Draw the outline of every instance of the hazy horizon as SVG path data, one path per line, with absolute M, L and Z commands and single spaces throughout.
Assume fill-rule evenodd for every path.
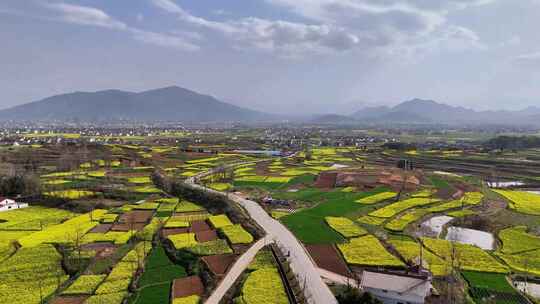
M 175 85 L 206 94 L 236 105 L 270 113 L 290 113 L 302 108 L 302 113 L 349 113 L 366 106 L 391 105 L 417 98 L 479 110 L 521 109 L 539 104 L 540 82 L 540 48 L 534 28 L 540 27 L 540 0 L 523 0 L 518 3 L 499 0 L 446 0 L 442 1 L 408 0 L 269 0 L 250 1 L 232 0 L 225 3 L 206 0 L 140 0 L 121 3 L 102 0 L 84 1 L 7 0 L 0 4 L 0 39 L 3 45 L 0 60 L 0 109 L 39 100 L 54 95 L 79 91 L 96 91 L 110 89 L 141 91 Z

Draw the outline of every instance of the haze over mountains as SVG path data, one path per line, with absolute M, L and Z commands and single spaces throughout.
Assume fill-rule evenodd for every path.
M 211 96 L 202 94 L 181 87 L 173 86 L 138 93 L 118 90 L 109 90 L 94 92 L 78 92 L 58 95 L 0 111 L 0 119 L 19 121 L 106 121 L 115 120 L 138 121 L 173 121 L 194 123 L 219 122 L 267 122 L 287 120 L 317 124 L 447 124 L 477 124 L 540 125 L 540 108 L 532 107 L 519 111 L 476 111 L 461 107 L 456 107 L 429 100 L 415 99 L 403 102 L 393 107 L 384 106 L 367 107 L 349 115 L 327 114 L 312 116 L 302 113 L 292 113 L 288 116 L 265 113 L 236 106 L 219 100 Z

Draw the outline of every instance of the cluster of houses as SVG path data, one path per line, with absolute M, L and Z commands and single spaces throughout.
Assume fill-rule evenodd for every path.
M 29 206 L 27 203 L 20 203 L 14 200 L 3 197 L 0 197 L 0 212 L 16 209 L 25 208 Z

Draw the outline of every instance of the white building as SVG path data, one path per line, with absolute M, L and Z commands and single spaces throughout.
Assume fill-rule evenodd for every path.
M 385 304 L 422 304 L 425 302 L 425 298 L 431 295 L 432 286 L 430 277 L 412 276 L 392 274 L 364 271 L 362 274 L 361 287 L 364 291 L 368 292 Z
M 16 209 L 24 208 L 28 207 L 28 204 L 26 203 L 19 203 L 13 200 L 7 198 L 1 197 L 0 198 L 0 212 L 5 211 Z

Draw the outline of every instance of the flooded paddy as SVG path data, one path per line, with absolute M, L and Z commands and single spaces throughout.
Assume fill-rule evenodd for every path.
M 438 238 L 442 232 L 444 226 L 455 218 L 448 216 L 437 216 L 431 218 L 427 220 L 421 224 L 423 236 L 435 237 Z
M 487 232 L 472 229 L 457 227 L 452 226 L 448 228 L 448 232 L 446 236 L 446 240 L 454 241 L 460 243 L 474 245 L 479 247 L 485 250 L 494 250 L 494 238 L 492 234 Z

